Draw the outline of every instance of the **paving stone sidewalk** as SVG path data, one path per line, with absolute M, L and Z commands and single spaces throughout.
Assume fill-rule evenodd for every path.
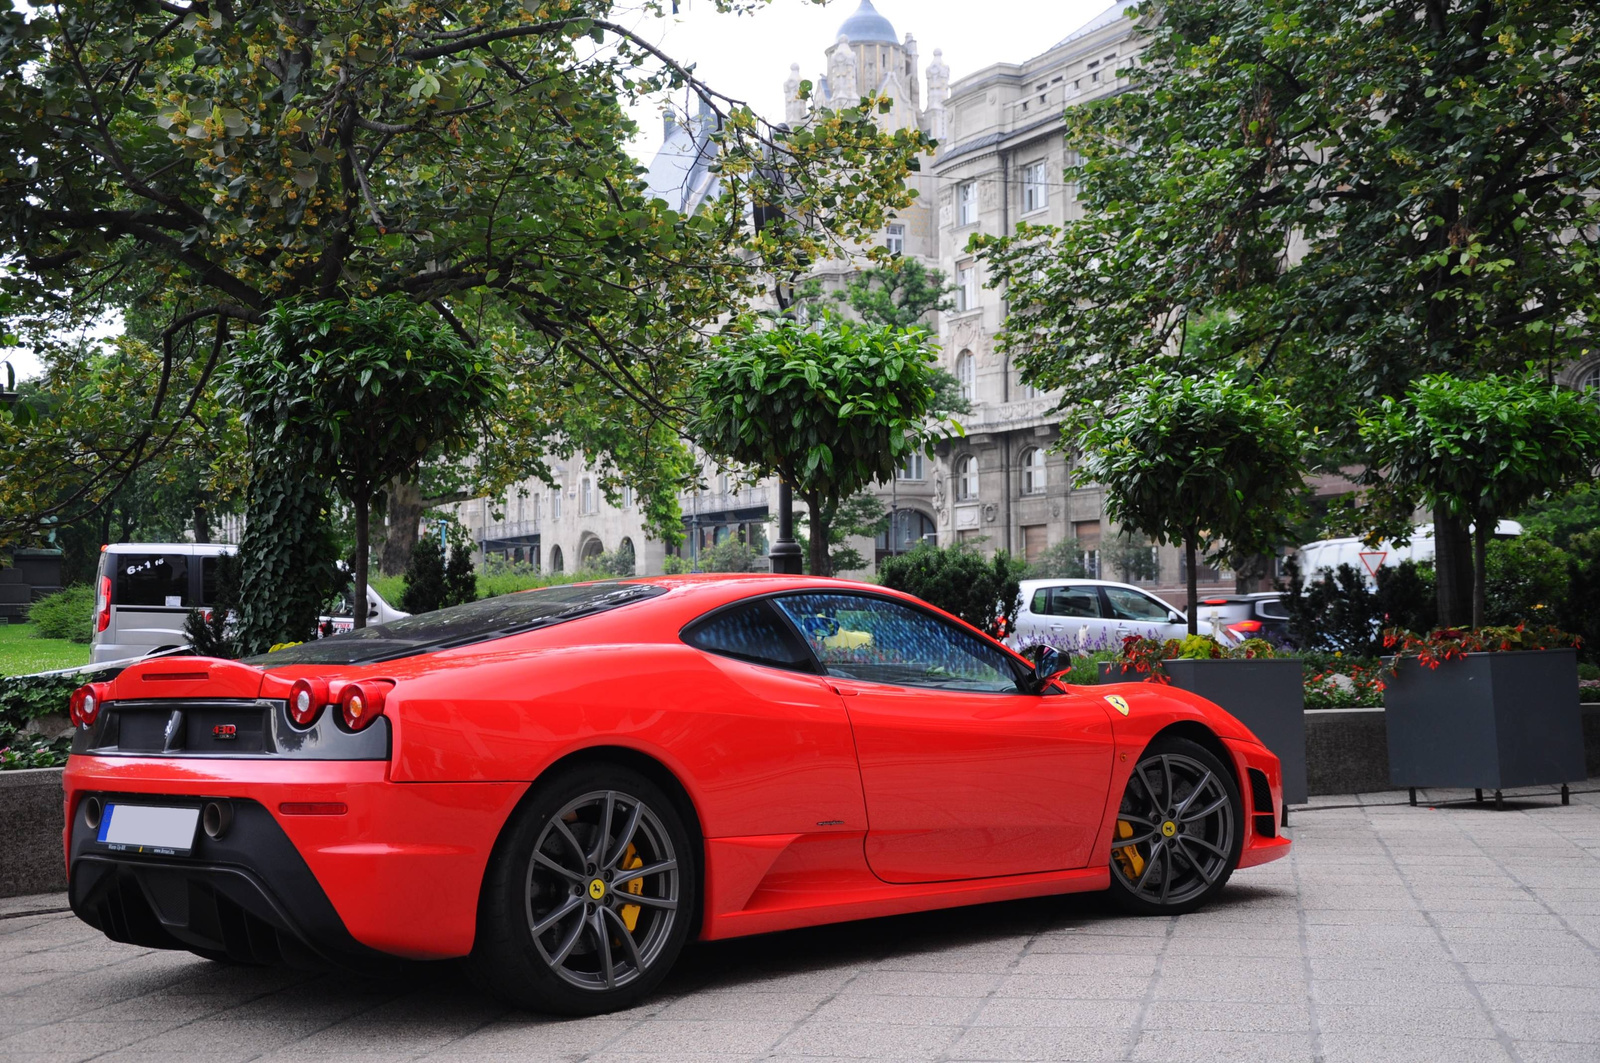
M 1131 919 L 1113 913 L 1095 898 L 1073 897 L 994 905 L 697 946 L 657 999 L 627 1013 L 580 1021 L 551 1021 L 514 1013 L 477 995 L 454 966 L 433 967 L 392 983 L 349 976 L 232 968 L 180 954 L 117 946 L 60 911 L 62 895 L 0 900 L 0 1061 L 114 1060 L 147 1063 L 361 1060 L 511 1061 L 974 1060 L 1267 1061 L 1595 1063 L 1600 1060 L 1600 781 L 1590 781 L 1564 808 L 1551 795 L 1509 791 L 1505 810 L 1439 803 L 1471 794 L 1427 792 L 1423 807 L 1410 808 L 1403 793 L 1322 799 L 1293 813 L 1293 858 L 1237 874 L 1221 904 L 1177 919 Z

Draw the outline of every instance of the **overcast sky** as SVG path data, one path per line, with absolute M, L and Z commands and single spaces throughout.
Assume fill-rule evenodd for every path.
M 832 0 L 823 7 L 805 0 L 775 0 L 752 16 L 720 15 L 710 0 L 681 0 L 679 16 L 659 20 L 636 17 L 628 22 L 675 59 L 696 65 L 698 74 L 717 90 L 750 103 L 764 118 L 783 120 L 783 85 L 792 62 L 800 63 L 802 76 L 816 81 L 825 68 L 824 50 L 835 40 L 840 24 L 856 10 L 861 0 Z M 954 81 L 997 62 L 1021 62 L 1042 52 L 1109 6 L 1112 0 L 873 0 L 878 11 L 892 23 L 901 40 L 908 31 L 918 40 L 919 66 L 925 71 L 935 48 L 941 49 Z M 642 131 L 633 146 L 634 154 L 648 164 L 661 140 L 660 102 L 642 104 L 633 110 Z M 28 351 L 0 351 L 23 377 L 38 372 L 38 363 Z M 103 335 L 117 331 L 114 320 L 95 331 Z
M 635 20 L 638 30 L 676 59 L 697 64 L 697 73 L 717 90 L 750 103 L 763 117 L 782 121 L 784 108 L 782 87 L 791 63 L 799 62 L 802 76 L 815 81 L 825 70 L 824 50 L 835 41 L 839 25 L 855 11 L 861 0 L 832 0 L 823 7 L 803 0 L 775 0 L 752 16 L 719 15 L 710 0 L 683 0 L 676 18 Z M 873 0 L 877 11 L 891 22 L 901 40 L 908 31 L 915 36 L 919 51 L 919 79 L 938 47 L 954 81 L 997 62 L 1020 62 L 1038 55 L 1109 6 L 1112 0 Z M 662 139 L 657 106 L 634 109 L 642 133 L 633 150 L 647 163 Z

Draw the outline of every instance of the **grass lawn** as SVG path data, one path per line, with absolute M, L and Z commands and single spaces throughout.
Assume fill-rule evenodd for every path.
M 90 656 L 90 647 L 86 644 L 80 644 L 61 639 L 36 638 L 32 636 L 34 624 L 13 624 L 0 625 L 0 676 L 17 675 L 88 664 Z

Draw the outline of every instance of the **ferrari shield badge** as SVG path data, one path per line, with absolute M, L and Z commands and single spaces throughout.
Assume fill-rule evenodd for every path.
M 1104 698 L 1111 706 L 1124 716 L 1128 715 L 1130 711 L 1130 706 L 1125 698 L 1119 695 L 1108 695 Z

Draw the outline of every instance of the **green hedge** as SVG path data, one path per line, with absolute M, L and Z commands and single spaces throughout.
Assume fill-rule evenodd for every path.
M 89 644 L 93 633 L 96 593 L 91 586 L 74 586 L 41 599 L 30 607 L 29 619 L 35 626 L 35 637 L 66 639 L 76 643 Z

